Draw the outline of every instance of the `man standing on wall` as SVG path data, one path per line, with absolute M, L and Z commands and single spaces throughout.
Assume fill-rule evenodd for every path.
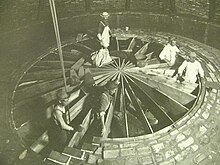
M 93 56 L 92 59 L 97 67 L 100 67 L 111 62 L 112 60 L 110 56 L 108 48 L 110 45 L 111 29 L 110 31 L 109 24 L 109 13 L 105 12 L 104 12 L 100 15 L 102 18 L 102 20 L 100 20 L 97 33 L 97 37 L 101 45 L 101 48 L 98 53 Z
M 168 43 L 163 49 L 159 56 L 161 60 L 164 60 L 169 66 L 173 66 L 175 64 L 177 56 L 178 56 L 178 54 L 180 51 L 176 45 L 176 40 L 174 38 L 170 38 L 172 39 L 169 39 Z
M 196 54 L 195 52 L 191 52 L 188 56 L 188 57 L 181 65 L 178 69 L 178 75 L 177 80 L 179 80 L 179 81 L 184 79 L 186 81 L 190 83 L 196 83 L 198 74 L 201 78 L 204 78 L 204 71 L 199 61 L 196 60 Z M 182 78 L 183 76 L 183 79 Z

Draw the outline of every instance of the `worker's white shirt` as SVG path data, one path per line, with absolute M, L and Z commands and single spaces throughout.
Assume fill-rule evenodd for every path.
M 109 26 L 105 26 L 101 36 L 102 37 L 101 44 L 103 46 L 106 48 L 110 45 L 110 30 Z
M 179 51 L 180 53 L 180 51 L 177 46 L 173 46 L 168 43 L 163 49 L 159 56 L 161 60 L 164 60 L 170 62 L 168 63 L 171 67 L 172 66 L 175 64 L 176 59 L 176 55 Z
M 183 72 L 186 68 L 185 77 L 185 81 L 192 83 L 195 83 L 197 79 L 197 77 L 196 77 L 199 73 L 201 77 L 204 77 L 204 71 L 202 67 L 201 66 L 200 61 L 199 63 L 196 59 L 193 63 L 185 60 L 179 68 L 178 71 L 178 72 L 181 76 Z

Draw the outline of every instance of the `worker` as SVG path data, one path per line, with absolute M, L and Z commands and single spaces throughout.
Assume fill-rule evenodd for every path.
M 109 13 L 105 12 L 104 12 L 100 15 L 102 18 L 102 19 L 99 23 L 98 30 L 98 32 L 97 36 L 99 40 L 102 47 L 106 49 L 109 47 L 110 43 L 110 38 L 112 33 L 111 32 L 109 25 L 109 15 L 110 17 Z
M 198 74 L 201 78 L 204 78 L 204 71 L 199 61 L 196 60 L 196 53 L 194 52 L 190 52 L 190 53 L 187 57 L 187 58 L 181 65 L 178 69 L 178 75 L 177 80 L 185 79 L 183 80 L 190 83 L 196 83 Z
M 52 116 L 51 114 L 50 123 L 48 129 L 49 143 L 51 148 L 56 151 L 61 152 L 64 148 L 67 142 L 68 136 L 68 132 L 74 131 L 74 129 L 72 126 L 68 125 L 66 121 L 65 122 L 66 113 L 65 106 L 68 104 L 69 100 L 69 95 L 64 91 L 66 90 L 59 90 L 57 93 L 57 102 L 53 107 Z M 82 131 L 82 127 L 80 126 L 79 125 L 78 131 Z
M 111 59 L 108 48 L 110 45 L 111 29 L 110 31 L 108 19 L 109 17 L 109 13 L 105 12 L 104 12 L 100 15 L 102 18 L 102 19 L 99 23 L 97 35 L 99 41 L 101 45 L 101 49 L 91 54 L 91 58 L 93 62 L 96 67 L 102 67 L 104 65 L 108 64 L 112 61 L 112 57 Z
M 167 45 L 164 47 L 159 56 L 160 59 L 165 61 L 168 65 L 169 66 L 174 66 L 177 57 L 179 52 L 180 52 L 179 48 L 176 46 L 176 42 L 175 38 L 169 38 L 168 41 Z

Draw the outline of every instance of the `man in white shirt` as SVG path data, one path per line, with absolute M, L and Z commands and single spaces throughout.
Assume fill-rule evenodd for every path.
M 185 81 L 189 82 L 190 83 L 195 83 L 197 80 L 198 73 L 202 79 L 203 77 L 204 79 L 204 71 L 199 61 L 196 60 L 196 54 L 195 52 L 191 52 L 188 57 L 189 58 L 185 60 L 181 65 L 178 70 L 178 80 L 180 76 L 181 77 L 184 77 Z M 184 76 L 183 75 L 184 70 L 185 72 L 185 76 Z
M 178 55 L 177 53 L 181 52 L 180 51 L 176 45 L 176 43 L 175 39 L 171 39 L 165 47 L 164 47 L 159 56 L 161 60 L 164 60 L 169 66 L 173 66 L 175 64 L 176 60 L 176 59 Z

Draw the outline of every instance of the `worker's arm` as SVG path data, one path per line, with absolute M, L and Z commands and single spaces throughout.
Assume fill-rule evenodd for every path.
M 102 127 L 102 135 L 106 132 L 105 123 L 105 112 L 107 111 L 110 101 L 107 96 L 107 95 L 103 93 L 101 96 L 100 101 L 100 115 Z
M 187 61 L 184 61 L 178 69 L 178 75 L 181 76 L 182 76 L 183 72 L 186 67 L 187 63 Z
M 64 120 L 62 115 L 64 114 L 59 110 L 57 109 L 56 108 L 55 113 L 56 117 L 62 128 L 63 129 L 70 131 L 73 131 L 74 129 L 74 128 L 66 124 Z
M 101 112 L 100 115 L 102 127 L 102 135 L 104 135 L 106 131 L 105 124 L 105 112 Z
M 104 28 L 103 24 L 100 20 L 97 32 L 97 36 L 100 41 L 102 40 L 102 33 L 104 29 Z
M 204 71 L 200 63 L 198 63 L 198 71 L 201 78 L 204 78 Z

